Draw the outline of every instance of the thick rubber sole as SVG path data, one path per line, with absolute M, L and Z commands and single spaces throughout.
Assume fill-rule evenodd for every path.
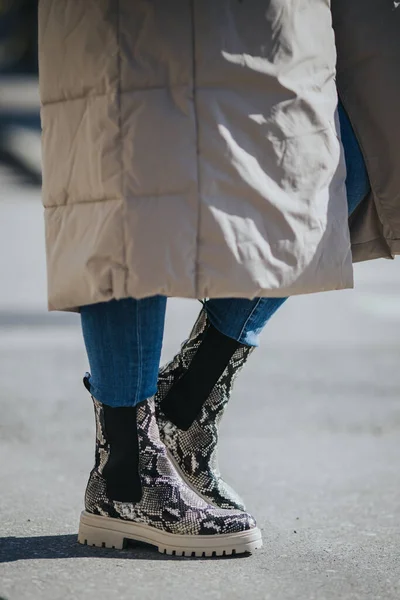
M 78 538 L 79 543 L 97 547 L 121 549 L 125 546 L 126 541 L 131 540 L 142 542 L 157 547 L 160 553 L 179 556 L 196 557 L 230 556 L 228 555 L 251 553 L 262 547 L 261 531 L 257 528 L 242 532 L 220 535 L 179 535 L 167 533 L 145 524 L 95 515 L 82 511 L 80 519 Z
M 197 490 L 186 476 L 170 451 L 166 446 L 167 455 L 174 468 L 179 476 L 186 485 L 199 497 L 208 504 L 216 508 L 226 508 L 228 507 L 221 507 L 210 498 L 208 498 Z M 239 510 L 243 512 L 247 512 L 244 505 L 241 507 L 232 506 L 227 509 Z

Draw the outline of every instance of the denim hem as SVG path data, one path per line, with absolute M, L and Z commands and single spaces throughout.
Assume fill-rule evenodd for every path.
M 148 391 L 144 390 L 143 394 L 143 398 L 138 395 L 139 390 L 137 390 L 132 394 L 127 395 L 125 398 L 115 397 L 115 388 L 109 390 L 105 387 L 93 386 L 89 378 L 90 393 L 96 400 L 103 404 L 113 407 L 134 407 L 155 395 L 158 388 L 150 389 Z

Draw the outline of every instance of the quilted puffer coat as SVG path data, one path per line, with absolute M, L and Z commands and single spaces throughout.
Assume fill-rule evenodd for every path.
M 43 136 L 43 194 L 45 210 L 50 309 L 73 309 L 86 304 L 132 296 L 138 298 L 157 294 L 195 298 L 281 296 L 352 287 L 352 259 L 347 217 L 344 163 L 337 124 L 336 51 L 329 0 L 243 0 L 39 0 L 40 76 Z M 344 75 L 349 111 L 355 115 L 354 100 L 362 85 L 354 92 L 349 81 L 361 52 L 353 42 Z M 352 0 L 351 5 L 375 4 L 374 0 Z

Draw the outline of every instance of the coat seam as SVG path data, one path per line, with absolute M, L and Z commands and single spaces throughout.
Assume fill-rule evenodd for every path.
M 44 209 L 57 208 L 64 208 L 77 205 L 82 205 L 98 203 L 105 202 L 113 202 L 118 201 L 123 202 L 127 201 L 125 197 L 101 197 L 101 198 L 73 201 L 75 202 L 67 202 L 60 204 L 44 204 Z M 170 197 L 185 196 L 189 192 L 168 192 L 170 193 L 139 194 L 135 195 L 129 194 L 129 199 L 146 199 L 166 197 L 166 198 Z
M 124 279 L 124 295 L 127 295 L 128 281 L 127 250 L 126 212 L 125 187 L 123 151 L 122 115 L 122 99 L 121 88 L 122 84 L 121 45 L 121 28 L 120 24 L 121 16 L 121 2 L 118 0 L 117 3 L 116 35 L 117 47 L 117 91 L 118 120 L 119 136 L 119 160 L 121 172 L 120 175 L 120 182 L 123 206 L 122 229 L 123 246 L 122 255 L 123 264 L 125 268 Z
M 100 98 L 108 96 L 112 96 L 115 90 L 111 88 L 111 90 L 105 92 L 99 93 L 90 93 L 82 95 L 69 98 L 64 98 L 56 100 L 42 101 L 40 106 L 44 107 L 62 103 L 71 102 L 77 102 L 83 100 L 87 100 L 91 98 Z M 137 92 L 155 91 L 160 90 L 181 88 L 189 86 L 186 82 L 181 84 L 172 85 L 168 84 L 164 84 L 159 86 L 151 86 L 140 88 L 135 88 L 124 90 L 120 90 L 121 95 L 127 94 L 131 94 Z
M 391 242 L 399 242 L 400 238 L 392 238 L 378 237 L 374 237 L 374 238 L 367 241 L 361 242 L 352 243 L 351 246 L 355 248 L 355 247 L 362 246 L 364 245 L 373 243 L 377 241 L 381 242 L 383 241 L 389 244 Z
M 45 101 L 41 99 L 41 107 L 46 108 L 44 107 L 63 103 L 76 102 L 93 98 L 100 98 L 113 95 L 114 89 L 108 91 L 99 93 L 89 93 L 77 96 Z M 167 83 L 155 86 L 139 87 L 131 88 L 120 91 L 121 95 L 139 93 L 150 91 L 170 90 L 190 87 L 190 82 L 185 82 L 183 83 L 173 84 Z M 227 87 L 222 85 L 210 85 L 205 84 L 198 86 L 198 90 L 203 91 L 209 91 L 212 93 L 216 91 L 221 91 L 226 92 Z M 231 84 L 228 90 L 236 91 L 236 87 L 240 89 L 240 84 L 235 85 Z M 320 130 L 312 131 L 300 135 L 307 135 L 320 132 Z M 329 127 L 321 128 L 321 132 L 330 128 Z M 290 137 L 300 137 L 298 136 L 291 136 L 283 139 L 290 139 Z M 261 89 L 259 93 L 263 93 Z
M 197 216 L 195 246 L 195 271 L 194 276 L 195 296 L 198 297 L 199 283 L 199 268 L 200 252 L 199 248 L 200 244 L 201 218 L 201 193 L 200 170 L 200 166 L 199 157 L 200 153 L 199 140 L 199 123 L 197 111 L 197 99 L 196 78 L 197 74 L 196 55 L 196 29 L 195 24 L 196 8 L 195 4 L 197 0 L 191 0 L 192 24 L 192 81 L 193 99 L 194 119 L 196 142 L 196 163 L 197 185 Z

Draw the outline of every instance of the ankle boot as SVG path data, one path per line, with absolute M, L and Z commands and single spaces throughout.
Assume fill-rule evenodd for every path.
M 155 415 L 153 398 L 131 408 L 111 408 L 93 399 L 96 419 L 96 452 L 95 465 L 90 475 L 85 496 L 85 510 L 81 515 L 78 539 L 80 543 L 96 546 L 122 548 L 126 540 L 135 540 L 156 546 L 161 553 L 187 556 L 212 556 L 251 552 L 262 545 L 261 536 L 253 518 L 244 512 L 216 509 L 205 502 L 182 482 L 169 460 L 164 446 L 160 440 Z
M 206 310 L 202 309 L 189 338 L 182 346 L 180 353 L 168 364 L 160 370 L 157 394 L 155 398 L 157 419 L 161 438 L 167 448 L 169 456 L 182 479 L 204 500 L 214 506 L 228 509 L 245 510 L 243 502 L 233 489 L 222 479 L 219 469 L 217 455 L 218 427 L 231 393 L 234 380 L 253 349 L 237 342 L 218 332 L 210 323 Z

